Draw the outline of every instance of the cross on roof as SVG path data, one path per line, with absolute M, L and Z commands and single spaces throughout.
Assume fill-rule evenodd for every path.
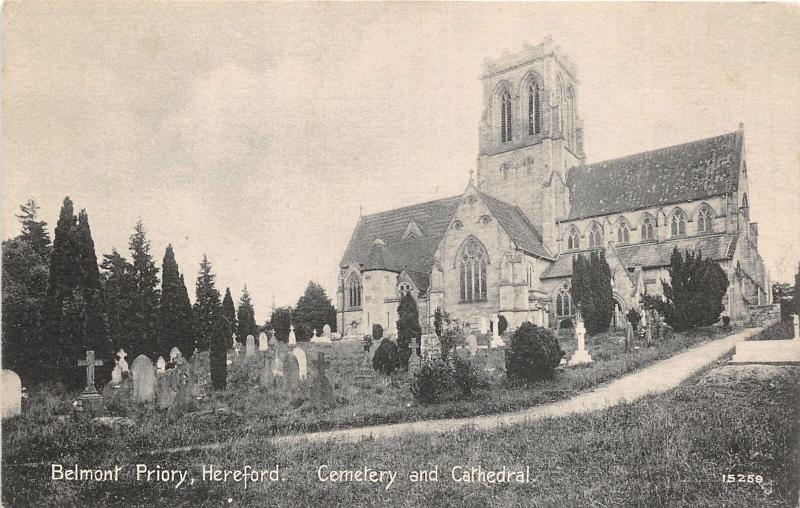
M 318 372 L 320 376 L 324 376 L 325 372 L 325 368 L 329 367 L 331 363 L 325 360 L 325 356 L 323 352 L 318 352 L 318 359 L 312 362 L 313 366 Z
M 94 351 L 90 350 L 86 352 L 86 360 L 78 360 L 78 366 L 86 367 L 86 387 L 84 391 L 86 393 L 97 393 L 94 380 L 94 370 L 95 366 L 103 366 L 103 360 L 95 360 Z

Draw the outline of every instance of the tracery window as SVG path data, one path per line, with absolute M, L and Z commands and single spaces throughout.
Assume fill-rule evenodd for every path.
M 568 287 L 564 284 L 559 290 L 556 296 L 556 312 L 558 317 L 568 316 L 573 314 L 572 307 L 572 298 Z
M 671 219 L 671 236 L 674 237 L 685 235 L 686 229 L 686 221 L 684 213 L 679 208 L 673 212 Z
M 347 283 L 347 302 L 349 308 L 360 308 L 362 301 L 362 287 L 360 279 L 357 274 L 352 274 Z
M 501 120 L 500 124 L 501 130 L 501 142 L 505 143 L 512 140 L 512 116 L 511 97 L 509 92 L 506 90 L 501 93 Z
M 540 91 L 539 84 L 533 81 L 529 86 L 528 109 L 528 134 L 531 135 L 541 133 L 541 121 L 540 98 Z
M 591 226 L 589 237 L 589 247 L 598 247 L 603 245 L 602 234 L 602 230 L 596 223 Z
M 480 245 L 476 240 L 470 238 L 464 246 L 461 251 L 459 262 L 460 296 L 461 302 L 466 302 L 485 301 L 487 297 L 487 261 L 484 249 Z
M 643 240 L 652 240 L 654 237 L 655 225 L 655 221 L 651 216 L 647 215 L 642 221 L 641 238 Z
M 624 219 L 621 219 L 617 230 L 617 243 L 629 243 L 629 227 L 627 223 Z
M 711 210 L 707 207 L 703 207 L 700 211 L 698 215 L 698 233 L 707 233 L 712 231 L 713 227 L 713 222 Z
M 578 231 L 575 227 L 571 227 L 568 234 L 567 243 L 567 247 L 569 250 L 578 249 L 580 248 L 580 236 Z

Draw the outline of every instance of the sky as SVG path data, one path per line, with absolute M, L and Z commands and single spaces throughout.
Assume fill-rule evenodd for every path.
M 193 285 L 203 253 L 211 260 L 221 293 L 229 286 L 236 301 L 245 283 L 253 297 L 258 321 L 263 323 L 274 300 L 278 306 L 295 304 L 309 280 L 318 281 L 335 298 L 337 266 L 362 209 L 365 214 L 462 193 L 477 162 L 479 122 L 483 108 L 480 75 L 482 63 L 551 36 L 578 68 L 577 106 L 583 121 L 588 163 L 733 131 L 744 122 L 752 220 L 759 222 L 759 249 L 774 281 L 789 281 L 800 258 L 800 64 L 800 11 L 797 4 L 512 3 L 341 4 L 213 3 L 10 3 L 3 7 L 2 142 L 2 237 L 18 235 L 15 213 L 27 198 L 36 200 L 52 234 L 64 196 L 88 212 L 98 259 L 115 247 L 124 254 L 137 219 L 144 223 L 158 267 L 170 242 L 194 300 Z

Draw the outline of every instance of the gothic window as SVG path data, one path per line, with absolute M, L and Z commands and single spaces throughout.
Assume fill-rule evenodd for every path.
M 563 118 L 564 137 L 565 137 L 568 147 L 574 150 L 575 148 L 575 121 L 574 92 L 571 84 L 567 89 L 565 94 Z
M 556 81 L 554 93 L 553 104 L 553 124 L 558 126 L 558 133 L 564 133 L 563 124 L 563 116 L 561 113 L 561 108 L 563 85 L 560 75 Z
M 529 87 L 528 108 L 528 134 L 531 135 L 537 134 L 541 132 L 541 122 L 540 99 L 540 91 L 539 84 L 535 82 L 532 82 Z
M 502 92 L 501 99 L 501 142 L 505 143 L 512 140 L 512 118 L 511 95 L 507 90 Z
M 749 206 L 747 194 L 745 193 L 743 196 L 742 203 L 741 207 L 745 208 Z
M 580 236 L 578 230 L 573 226 L 570 230 L 568 234 L 567 243 L 567 247 L 569 250 L 578 249 L 580 248 Z
M 709 207 L 705 206 L 699 211 L 698 217 L 698 233 L 707 233 L 712 231 L 713 227 L 712 217 L 712 213 Z
M 618 225 L 617 234 L 617 242 L 622 244 L 623 243 L 629 243 L 629 227 L 627 221 L 623 218 L 621 218 Z
M 361 308 L 362 296 L 362 286 L 358 275 L 352 274 L 348 280 L 346 287 L 348 308 Z
M 398 289 L 399 296 L 402 297 L 406 294 L 410 293 L 411 289 L 411 285 L 407 282 L 403 282 L 399 284 Z
M 487 260 L 484 249 L 476 240 L 470 238 L 464 246 L 461 251 L 459 262 L 460 294 L 460 302 L 468 302 L 485 301 L 487 297 Z
M 674 237 L 681 236 L 685 235 L 686 231 L 686 220 L 684 214 L 680 209 L 676 209 L 673 213 L 671 219 L 671 236 Z
M 603 245 L 603 236 L 601 227 L 595 223 L 593 223 L 589 235 L 589 247 L 599 247 Z
M 654 239 L 655 225 L 655 221 L 651 216 L 647 215 L 642 221 L 641 238 L 643 240 L 650 240 Z
M 526 264 L 526 280 L 529 288 L 533 288 L 533 283 L 534 279 L 533 272 L 533 266 L 530 264 Z
M 572 315 L 572 300 L 570 292 L 568 287 L 564 284 L 559 290 L 556 296 L 556 312 L 559 317 Z

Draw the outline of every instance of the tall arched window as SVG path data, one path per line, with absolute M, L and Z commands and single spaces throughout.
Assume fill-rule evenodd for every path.
M 629 243 L 629 227 L 627 221 L 623 218 L 621 218 L 618 225 L 617 234 L 617 243 Z
M 567 240 L 567 247 L 569 250 L 578 249 L 580 248 L 580 236 L 578 231 L 574 226 L 569 229 Z
M 563 83 L 559 75 L 556 80 L 555 88 L 553 92 L 553 125 L 557 126 L 559 134 L 564 132 L 563 125 L 562 103 Z
M 572 298 L 568 287 L 564 284 L 559 290 L 556 296 L 556 312 L 559 317 L 572 315 Z
M 461 251 L 459 262 L 460 296 L 461 302 L 466 302 L 485 301 L 487 297 L 487 260 L 484 248 L 475 240 L 470 238 L 464 246 Z
M 571 85 L 566 88 L 563 114 L 564 118 L 564 136 L 567 142 L 568 147 L 574 150 L 576 138 L 575 135 L 575 121 L 574 92 Z
M 362 287 L 360 279 L 357 274 L 352 274 L 347 283 L 347 302 L 349 308 L 360 308 L 362 300 Z
M 749 204 L 747 195 L 746 193 L 743 195 L 742 204 L 741 206 L 744 208 L 749 207 Z
M 526 264 L 526 280 L 529 288 L 533 288 L 533 268 L 530 264 Z
M 642 221 L 641 238 L 643 240 L 650 240 L 654 239 L 655 234 L 655 220 L 650 215 L 646 215 Z
M 537 134 L 541 132 L 541 121 L 540 98 L 540 90 L 538 82 L 533 82 L 529 85 L 528 110 L 528 134 L 531 135 Z
M 593 223 L 590 229 L 589 238 L 589 247 L 599 247 L 603 245 L 603 236 L 601 227 L 597 223 Z
M 671 236 L 675 237 L 685 235 L 686 229 L 686 222 L 684 213 L 680 209 L 676 209 L 673 213 L 671 219 Z
M 506 90 L 501 93 L 501 142 L 508 142 L 512 140 L 512 115 L 511 96 L 509 92 Z
M 707 233 L 713 231 L 713 226 L 712 213 L 709 207 L 705 206 L 699 211 L 698 217 L 698 233 Z

